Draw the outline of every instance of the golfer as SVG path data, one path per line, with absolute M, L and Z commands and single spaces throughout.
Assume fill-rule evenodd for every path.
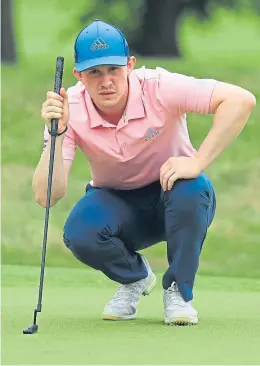
M 50 120 L 56 117 L 59 121 L 55 155 L 51 202 L 52 206 L 65 195 L 69 176 L 77 147 L 84 153 L 89 164 L 92 179 L 87 185 L 82 198 L 75 204 L 64 226 L 64 243 L 78 260 L 95 269 L 103 272 L 108 278 L 119 283 L 118 291 L 105 306 L 102 319 L 123 320 L 136 318 L 140 295 L 149 295 L 156 283 L 156 278 L 146 258 L 137 252 L 166 240 L 168 263 L 162 282 L 164 311 L 164 323 L 169 324 L 198 324 L 198 314 L 192 305 L 194 283 L 202 246 L 215 213 L 216 201 L 214 189 L 210 180 L 204 171 L 230 144 L 242 131 L 256 103 L 255 97 L 243 88 L 213 79 L 202 79 L 171 72 L 159 67 L 155 69 L 135 68 L 136 58 L 130 55 L 126 39 L 119 29 L 97 19 L 79 33 L 75 42 L 75 67 L 73 72 L 78 82 L 66 91 L 62 88 L 59 95 L 50 91 L 42 107 L 42 117 L 45 121 L 45 146 L 33 178 L 34 199 L 45 208 L 50 150 Z M 187 113 L 213 114 L 213 123 L 198 150 L 193 147 L 189 137 L 186 117 Z

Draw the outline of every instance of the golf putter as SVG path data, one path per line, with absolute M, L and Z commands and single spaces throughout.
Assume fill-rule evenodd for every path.
M 37 313 L 42 311 L 42 298 L 43 288 L 44 274 L 46 254 L 47 239 L 48 229 L 49 216 L 50 204 L 51 192 L 53 169 L 56 137 L 58 129 L 58 119 L 51 119 L 51 142 L 50 157 L 49 166 L 48 181 L 47 194 L 45 216 L 45 223 L 44 228 L 43 243 L 41 263 L 40 281 L 37 307 L 34 312 L 33 324 L 25 330 L 23 330 L 23 334 L 33 334 L 38 331 L 37 318 Z M 62 83 L 63 70 L 64 64 L 64 57 L 57 57 L 56 66 L 55 79 L 54 88 L 54 92 L 59 94 Z

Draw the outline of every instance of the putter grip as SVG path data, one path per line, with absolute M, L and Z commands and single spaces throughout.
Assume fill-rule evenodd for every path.
M 62 57 L 57 57 L 56 66 L 55 81 L 54 88 L 54 92 L 59 94 L 60 93 L 60 89 L 62 85 L 63 68 L 64 66 L 64 58 Z
M 58 94 L 60 93 L 60 90 L 62 85 L 62 81 L 64 64 L 64 58 L 62 57 L 57 57 L 56 64 L 55 80 L 54 85 L 54 92 Z M 56 119 L 52 119 L 51 122 L 51 134 L 53 135 L 57 135 L 58 127 L 58 120 Z

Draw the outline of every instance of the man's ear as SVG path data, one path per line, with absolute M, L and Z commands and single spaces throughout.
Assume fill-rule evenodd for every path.
M 82 77 L 81 72 L 77 72 L 75 68 L 74 67 L 73 72 L 74 76 L 80 81 L 82 80 Z
M 135 66 L 136 62 L 136 58 L 134 56 L 130 56 L 128 60 L 127 68 L 128 76 L 131 73 Z

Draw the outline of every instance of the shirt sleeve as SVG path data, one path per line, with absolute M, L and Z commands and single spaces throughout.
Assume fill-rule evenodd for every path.
M 161 103 L 170 113 L 182 115 L 188 113 L 209 114 L 210 103 L 213 91 L 217 81 L 213 79 L 198 79 L 194 77 L 176 73 L 171 73 L 166 70 L 159 68 L 159 75 L 158 96 Z
M 62 150 L 64 160 L 71 160 L 73 161 L 75 157 L 76 149 L 77 144 L 76 144 L 74 132 L 72 128 L 71 128 L 68 123 L 68 129 L 65 133 Z M 49 134 L 47 126 L 45 124 L 44 135 L 44 144 L 43 151 L 44 151 L 47 145 Z

